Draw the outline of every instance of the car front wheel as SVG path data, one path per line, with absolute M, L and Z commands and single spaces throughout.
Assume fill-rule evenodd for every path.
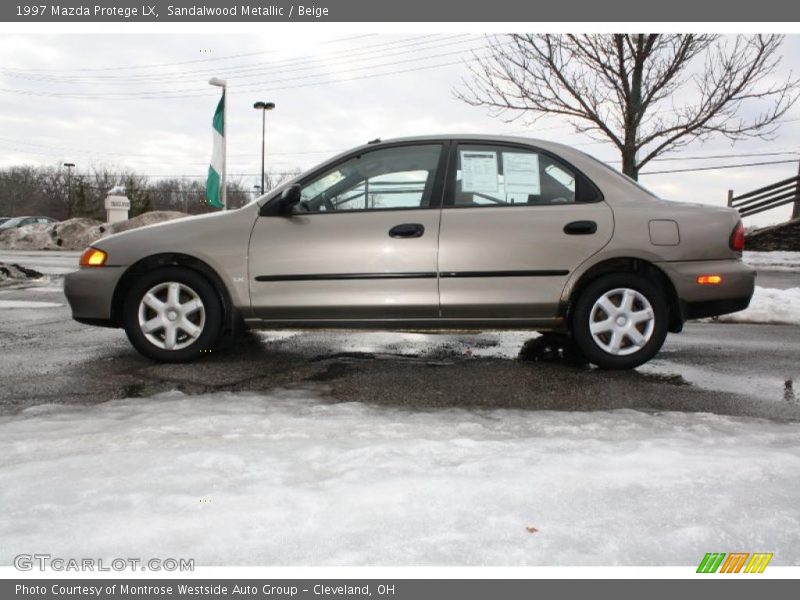
M 577 346 L 589 361 L 604 369 L 632 369 L 648 361 L 661 349 L 667 334 L 668 309 L 661 288 L 650 280 L 633 274 L 619 273 L 603 276 L 589 284 L 579 297 L 574 307 L 571 322 L 573 337 Z
M 222 306 L 215 289 L 206 279 L 194 271 L 178 267 L 164 267 L 146 274 L 134 283 L 127 296 L 123 308 L 123 323 L 127 336 L 134 347 L 146 357 L 163 362 L 188 362 L 211 350 L 219 339 L 222 322 Z

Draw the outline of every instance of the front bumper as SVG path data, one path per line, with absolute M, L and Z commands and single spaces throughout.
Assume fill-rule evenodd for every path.
M 692 261 L 658 263 L 658 265 L 670 279 L 675 288 L 680 305 L 683 320 L 702 318 L 737 312 L 747 308 L 754 292 L 756 275 L 756 270 L 737 259 L 730 260 Z M 723 278 L 719 285 L 701 285 L 696 282 L 698 275 L 719 275 Z
M 72 312 L 73 317 L 76 321 L 98 325 L 113 325 L 112 320 L 113 316 L 112 312 L 114 293 L 117 284 L 125 269 L 124 267 L 105 266 L 101 267 L 84 267 L 65 276 L 64 291 Z

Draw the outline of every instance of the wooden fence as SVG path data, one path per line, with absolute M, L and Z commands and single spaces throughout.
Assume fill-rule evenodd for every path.
M 797 176 L 782 180 L 752 191 L 736 196 L 731 189 L 728 193 L 728 206 L 736 208 L 743 217 L 752 215 L 793 203 L 794 206 L 791 219 L 800 218 L 800 170 Z

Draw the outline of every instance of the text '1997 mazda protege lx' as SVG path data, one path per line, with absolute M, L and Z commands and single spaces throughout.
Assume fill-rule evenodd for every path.
M 337 156 L 240 209 L 164 223 L 114 235 L 95 242 L 81 257 L 81 269 L 66 276 L 65 291 L 75 319 L 83 323 L 124 328 L 135 349 L 157 361 L 189 361 L 244 326 L 257 328 L 466 329 L 527 329 L 567 333 L 585 358 L 602 368 L 623 369 L 639 366 L 658 353 L 668 332 L 680 332 L 685 320 L 739 311 L 747 307 L 754 289 L 755 271 L 741 262 L 745 231 L 734 209 L 660 200 L 630 179 L 588 155 L 564 145 L 525 138 L 477 136 L 439 136 L 377 141 Z

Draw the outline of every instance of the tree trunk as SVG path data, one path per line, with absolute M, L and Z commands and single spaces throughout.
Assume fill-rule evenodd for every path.
M 798 164 L 798 180 L 796 188 L 796 195 L 793 208 L 792 217 L 790 218 L 795 219 L 800 218 L 800 161 Z
M 639 171 L 636 158 L 636 151 L 635 147 L 627 147 L 622 150 L 622 170 L 624 174 L 638 181 L 638 177 Z

